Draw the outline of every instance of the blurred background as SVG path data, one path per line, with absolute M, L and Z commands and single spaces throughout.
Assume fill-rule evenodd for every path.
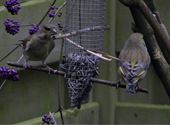
M 152 65 L 151 65 L 147 74 L 144 80 L 140 82 L 140 86 L 149 90 L 149 94 L 139 93 L 134 95 L 126 93 L 125 89 L 117 89 L 104 85 L 94 84 L 93 88 L 91 92 L 89 102 L 83 105 L 78 114 L 75 110 L 69 110 L 69 103 L 68 99 L 67 88 L 62 77 L 59 83 L 59 76 L 50 75 L 40 72 L 25 70 L 20 70 L 19 72 L 21 79 L 19 82 L 12 82 L 8 81 L 0 92 L 0 124 L 11 124 L 15 123 L 22 124 L 40 124 L 42 115 L 50 111 L 52 112 L 56 111 L 58 106 L 57 93 L 57 84 L 61 85 L 62 104 L 65 110 L 64 113 L 64 118 L 66 123 L 73 124 L 133 124 L 141 123 L 155 124 L 153 123 L 162 124 L 166 124 L 170 123 L 169 114 L 170 116 L 170 101 L 158 76 L 156 75 Z M 105 0 L 105 2 L 99 2 L 105 9 L 102 11 L 98 11 L 98 14 L 104 17 L 105 22 L 102 24 L 108 24 L 111 29 L 105 32 L 103 38 L 101 45 L 104 51 L 113 55 L 118 55 L 126 40 L 132 32 L 131 27 L 132 18 L 128 8 L 123 5 L 117 0 Z M 15 45 L 17 40 L 23 39 L 28 34 L 27 30 L 23 28 L 19 34 L 12 36 L 6 33 L 4 29 L 3 23 L 6 18 L 12 18 L 21 21 L 25 24 L 36 23 L 44 14 L 53 0 L 22 0 L 22 9 L 18 16 L 11 16 L 2 5 L 5 0 L 1 0 L 0 5 L 0 57 L 1 57 L 11 49 Z M 117 66 L 116 62 L 102 62 L 100 64 L 100 78 L 108 80 L 117 81 Z M 170 16 L 168 15 L 170 12 L 169 6 L 170 2 L 169 0 L 155 0 L 157 7 L 162 19 L 168 30 L 170 29 Z M 62 42 L 58 41 L 55 48 L 48 58 L 48 62 L 52 66 L 56 68 L 58 67 L 60 46 Z M 19 49 L 5 60 L 1 62 L 1 66 L 5 65 L 7 61 L 15 61 L 21 56 L 21 50 Z M 67 26 L 74 25 L 65 19 L 70 18 L 67 14 L 63 16 L 63 23 L 67 21 Z M 64 0 L 58 0 L 56 5 L 61 5 Z M 95 2 L 101 0 L 90 0 Z M 88 13 L 92 13 L 93 9 Z M 55 116 L 59 119 L 58 115 Z M 46 20 L 44 24 L 48 21 Z

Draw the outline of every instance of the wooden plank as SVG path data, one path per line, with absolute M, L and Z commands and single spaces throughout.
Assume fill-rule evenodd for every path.
M 115 124 L 134 124 L 169 124 L 170 122 L 169 115 L 170 117 L 170 106 L 168 105 L 162 105 L 144 104 L 126 103 L 118 103 L 116 104 L 115 117 Z
M 109 124 L 113 122 L 114 120 L 114 113 L 109 111 L 115 110 L 113 105 L 116 101 L 117 103 L 117 92 L 115 88 L 110 87 L 102 85 L 97 85 L 99 84 L 95 85 L 94 84 L 93 99 L 98 102 L 99 102 L 100 106 L 100 124 Z M 105 33 L 104 50 L 104 51 L 113 55 L 115 55 L 115 30 L 116 22 L 115 24 L 116 18 L 116 0 L 108 0 L 107 3 L 107 12 L 106 10 L 107 25 L 111 26 L 110 27 L 110 30 Z M 116 68 L 115 61 L 109 62 L 101 61 L 100 74 L 100 78 L 105 79 L 116 81 Z
M 64 110 L 63 112 L 65 124 L 99 124 L 99 104 L 94 102 L 92 103 L 83 104 L 80 110 L 76 109 L 72 109 Z M 37 117 L 39 118 L 35 118 L 30 120 L 25 121 L 15 124 L 16 125 L 40 125 L 41 123 L 41 117 Z M 58 124 L 61 124 L 60 117 L 59 113 L 56 113 L 55 116 L 55 118 Z
M 1 89 L 0 94 L 0 116 L 1 116 L 0 120 L 0 124 L 10 124 L 29 119 L 36 117 L 40 116 L 39 115 L 49 111 L 56 111 L 58 108 L 58 99 L 57 84 L 61 84 L 61 88 L 59 89 L 64 90 L 64 84 L 63 79 L 62 77 L 62 82 L 59 82 L 58 79 L 59 77 L 49 75 L 44 73 L 32 71 L 21 71 L 19 72 L 21 79 L 21 80 L 17 82 L 7 81 L 3 88 Z M 61 91 L 61 100 L 63 106 L 64 96 L 64 91 Z

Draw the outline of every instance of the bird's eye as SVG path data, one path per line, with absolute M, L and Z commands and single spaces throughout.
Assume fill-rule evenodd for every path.
M 44 26 L 44 28 L 45 30 L 50 31 L 50 28 L 46 26 Z

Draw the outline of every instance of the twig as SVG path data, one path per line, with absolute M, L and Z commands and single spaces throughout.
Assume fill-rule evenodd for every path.
M 5 56 L 0 59 L 0 62 L 4 60 L 6 58 L 16 50 L 21 46 L 19 45 L 17 45 L 17 46 L 8 52 Z
M 117 58 L 113 58 L 115 57 L 111 56 L 106 57 L 104 56 L 100 53 L 94 52 L 90 50 L 86 49 L 73 41 L 67 38 L 68 37 L 73 36 L 78 34 L 83 33 L 90 31 L 95 31 L 107 29 L 109 28 L 105 26 L 93 26 L 95 27 L 86 28 L 75 31 L 68 33 L 64 34 L 60 34 L 53 36 L 56 40 L 57 39 L 65 38 L 66 41 L 79 48 L 80 49 L 85 51 L 102 59 L 107 61 L 111 61 L 113 59 L 120 60 Z
M 83 47 L 79 45 L 73 41 L 67 38 L 65 38 L 66 41 L 79 48 L 80 49 L 85 51 L 86 52 L 98 57 L 102 59 L 107 61 L 111 61 L 113 59 L 104 57 L 103 58 L 102 54 L 93 52 L 93 51 L 86 49 Z
M 59 111 L 62 124 L 63 125 L 64 125 L 64 121 L 63 112 L 62 113 L 63 109 L 61 105 L 61 95 L 60 91 L 61 93 L 60 89 L 61 77 L 59 77 L 58 81 L 60 82 L 57 84 L 58 98 L 58 108 L 59 106 L 58 111 Z M 59 64 L 59 66 L 62 62 L 62 58 L 64 43 L 64 39 L 62 39 L 62 41 L 60 51 Z
M 116 60 L 117 61 L 123 61 L 118 58 L 114 56 L 110 55 L 110 54 L 103 51 L 99 51 L 91 50 L 93 52 L 100 54 L 104 57 Z
M 59 12 L 59 11 L 63 9 L 67 3 L 67 1 L 66 1 L 60 6 L 59 7 L 56 11 L 55 14 L 56 16 Z M 51 23 L 55 17 L 51 17 L 53 18 L 50 18 L 49 23 Z
M 127 87 L 125 85 L 121 84 L 120 83 L 118 87 L 117 84 L 117 83 L 111 81 L 99 79 L 97 78 L 91 78 L 91 81 L 95 83 L 106 85 L 113 87 L 123 88 Z M 49 69 L 45 68 L 35 67 L 31 66 L 28 68 L 27 69 L 31 70 L 40 71 L 42 72 L 49 73 Z M 65 74 L 65 72 L 58 70 L 56 70 L 50 69 L 50 74 L 58 75 L 62 75 L 63 77 Z M 8 65 L 20 68 L 24 68 L 25 67 L 21 64 L 19 64 L 12 62 L 7 62 Z M 146 89 L 140 88 L 136 91 L 138 92 L 147 93 L 149 93 Z
M 90 31 L 96 31 L 105 30 L 109 30 L 109 27 L 107 26 L 96 26 L 92 27 L 81 29 L 74 31 L 73 31 L 69 33 L 61 34 L 57 34 L 53 36 L 51 36 L 55 39 L 59 39 L 66 38 L 77 35 L 81 33 L 86 33 Z
M 62 75 L 62 77 L 65 73 L 63 71 L 55 70 L 54 71 L 51 67 L 50 69 L 39 67 L 30 66 L 30 67 L 26 69 L 38 71 L 42 72 L 47 73 L 58 75 Z M 12 62 L 9 62 L 8 60 L 7 64 L 11 66 L 20 68 L 24 68 L 24 65 Z
M 107 85 L 113 87 L 118 88 L 116 87 L 120 88 L 124 88 L 122 89 L 126 88 L 126 85 L 122 84 L 116 82 L 116 83 L 111 81 L 94 78 L 91 78 L 91 81 L 96 83 L 99 84 Z M 148 90 L 142 88 L 138 88 L 137 92 L 148 93 L 149 93 Z
M 53 6 L 56 2 L 56 0 L 54 0 L 51 4 L 44 16 L 42 18 L 37 25 L 39 26 L 44 20 L 50 11 L 51 10 L 51 6 Z
M 109 29 L 108 26 L 93 26 L 95 27 L 91 27 L 82 29 L 75 31 L 73 31 L 69 33 L 61 34 L 57 34 L 53 36 L 51 36 L 55 39 L 61 39 L 69 37 L 74 36 L 81 33 L 85 33 L 89 31 L 95 31 L 104 30 L 108 30 Z M 17 45 L 17 46 L 8 52 L 5 56 L 0 59 L 0 63 L 2 61 L 10 55 L 22 45 L 20 44 Z M 22 41 L 21 39 L 20 41 Z
M 5 84 L 7 80 L 5 80 L 7 79 L 3 80 L 2 84 L 0 86 L 0 91 L 4 85 Z
M 64 121 L 63 112 L 62 113 L 63 110 L 61 106 L 62 105 L 60 105 L 58 110 L 60 114 L 62 125 L 64 125 Z

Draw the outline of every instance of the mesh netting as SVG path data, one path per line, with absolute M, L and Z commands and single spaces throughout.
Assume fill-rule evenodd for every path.
M 94 26 L 101 25 L 101 26 L 105 24 L 106 3 L 106 0 L 71 0 L 71 2 L 68 2 L 66 9 L 65 26 L 65 32 L 69 32 L 71 31 Z M 104 38 L 104 31 L 91 31 L 93 32 L 83 33 L 83 34 L 71 37 L 70 39 L 88 49 L 97 50 L 102 50 Z M 68 53 L 77 52 L 81 52 L 81 50 L 80 50 L 74 46 L 68 43 L 65 43 L 65 54 L 67 55 Z
M 65 76 L 68 88 L 68 91 L 70 99 L 70 106 L 80 108 L 82 101 L 88 100 L 90 89 L 91 91 L 92 86 L 91 81 L 91 77 L 96 77 L 98 74 L 98 65 L 99 59 L 96 57 L 92 55 L 86 54 L 79 54 L 73 53 L 75 54 L 68 54 L 68 56 L 64 59 L 62 64 L 60 66 L 65 72 L 66 73 Z
M 71 107 L 76 107 L 80 108 L 81 104 L 83 101 L 88 99 L 90 90 L 91 90 L 92 86 L 91 81 L 90 82 L 91 77 L 96 77 L 98 73 L 98 69 L 99 59 L 97 59 L 97 57 L 90 55 L 77 48 L 66 41 L 64 48 L 65 46 L 64 52 L 66 57 L 62 65 L 62 67 L 65 71 L 66 73 L 65 78 L 67 83 L 70 100 Z M 65 24 L 64 28 L 66 33 L 89 27 L 98 26 L 104 26 L 105 24 L 106 2 L 106 0 L 69 0 L 69 1 L 66 7 Z M 87 49 L 99 51 L 101 51 L 103 47 L 104 35 L 104 31 L 93 31 L 89 32 L 80 34 L 82 35 L 77 35 L 70 38 L 72 40 Z

